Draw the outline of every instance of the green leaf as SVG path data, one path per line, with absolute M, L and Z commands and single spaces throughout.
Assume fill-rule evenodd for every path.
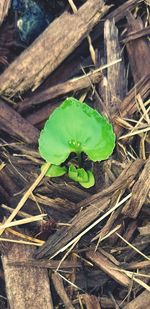
M 101 115 L 95 110 L 86 104 L 79 101 L 71 97 L 65 100 L 51 115 L 45 124 L 44 128 L 40 134 L 39 143 L 39 151 L 41 155 L 46 161 L 56 165 L 63 163 L 68 157 L 71 152 L 79 154 L 83 152 L 93 161 L 98 161 L 107 159 L 112 153 L 115 146 L 115 135 L 112 126 L 105 117 Z
M 82 168 L 76 168 L 72 163 L 69 168 L 68 173 L 69 178 L 70 178 L 75 181 L 81 183 L 79 184 L 85 188 L 89 188 L 93 186 L 94 186 L 95 182 L 95 179 L 93 173 L 90 171 L 86 171 Z
M 50 177 L 55 177 L 62 176 L 67 172 L 67 168 L 64 166 L 60 167 L 62 166 L 53 165 L 52 164 L 46 173 L 45 176 Z M 41 168 L 41 170 L 44 168 L 45 164 L 43 164 Z
M 94 186 L 95 182 L 95 179 L 93 174 L 92 171 L 87 170 L 89 171 L 87 171 L 88 177 L 88 181 L 86 182 L 79 182 L 81 186 L 83 186 L 85 188 L 89 188 L 93 186 Z
M 88 175 L 86 171 L 82 168 L 77 168 L 72 164 L 69 166 L 68 175 L 72 180 L 79 182 L 81 181 L 82 182 L 87 182 L 88 180 Z

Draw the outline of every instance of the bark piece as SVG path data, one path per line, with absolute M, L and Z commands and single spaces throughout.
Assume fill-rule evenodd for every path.
M 0 172 L 0 182 L 2 186 L 6 191 L 8 193 L 9 197 L 12 196 L 17 193 L 20 189 L 21 188 L 17 185 L 12 176 L 12 174 L 6 165 Z
M 30 88 L 37 88 L 46 77 L 55 70 L 70 53 L 74 51 L 74 50 L 99 21 L 102 16 L 106 13 L 109 7 L 105 5 L 102 0 L 88 0 L 78 11 L 76 14 L 71 14 L 67 12 L 63 14 L 52 23 L 50 25 L 29 48 L 20 55 L 4 72 L 0 77 L 0 92 L 9 95 L 14 95 L 15 93 L 22 92 Z
M 59 275 L 59 274 L 55 272 L 55 273 L 52 274 L 52 280 L 58 295 L 59 295 L 64 304 L 65 308 L 68 309 L 74 309 L 74 307 L 71 302 L 65 290 L 62 279 Z
M 120 272 L 118 267 L 110 261 L 102 254 L 99 252 L 90 251 L 86 253 L 86 257 L 92 261 L 92 262 L 106 273 L 117 282 L 121 285 L 124 286 L 128 287 L 130 284 L 130 279 L 124 274 Z
M 39 309 L 43 308 L 48 309 L 52 309 L 53 307 L 50 289 L 49 284 L 49 280 L 47 270 L 39 268 L 31 267 L 27 267 L 27 268 L 23 266 L 19 267 L 19 268 L 13 265 L 9 265 L 9 261 L 15 260 L 17 259 L 24 258 L 28 261 L 31 257 L 34 249 L 30 247 L 32 246 L 14 244 L 8 251 L 8 253 L 2 256 L 2 262 L 4 271 L 6 286 L 6 290 L 10 307 L 10 309 L 27 309 L 25 308 Z
M 146 163 L 142 172 L 139 178 L 135 184 L 134 185 L 132 191 L 132 196 L 129 202 L 128 201 L 124 207 L 123 206 L 122 213 L 125 215 L 135 219 L 138 215 L 141 209 L 147 198 L 150 188 L 150 158 L 149 158 Z
M 150 70 L 150 48 L 146 39 L 142 38 L 138 38 L 138 39 L 130 41 L 126 44 L 126 46 L 128 54 L 130 64 L 132 73 L 134 80 L 135 83 L 139 81 L 142 77 L 148 75 Z M 141 30 L 143 27 L 142 20 L 138 19 L 135 19 L 131 13 L 127 13 L 128 29 L 128 35 L 133 32 Z
M 145 291 L 143 292 L 133 300 L 127 304 L 127 305 L 122 308 L 124 309 L 148 309 L 150 306 L 150 293 L 147 291 Z
M 31 143 L 36 143 L 39 135 L 39 131 L 30 123 L 26 120 L 18 113 L 12 108 L 6 104 L 6 103 L 1 100 L 0 101 L 0 129 L 2 129 L 8 133 L 18 137 L 22 140 L 28 143 L 33 144 Z
M 29 113 L 29 114 L 26 118 L 26 120 L 32 124 L 33 126 L 41 124 L 40 125 L 50 116 L 50 115 L 60 104 L 61 103 L 56 103 L 54 104 L 50 103 L 36 111 L 32 112 L 34 113 Z
M 59 267 L 59 269 L 65 269 L 81 267 L 81 263 L 77 262 L 74 263 L 74 262 L 66 260 L 67 261 L 55 260 L 50 260 L 52 261 L 44 260 L 37 260 L 39 261 L 32 259 L 29 260 L 21 259 L 20 260 L 12 261 L 9 260 L 9 265 L 12 266 L 16 266 L 21 267 L 19 266 L 31 267 L 42 268 L 57 269 L 58 265 Z
M 20 104 L 18 109 L 20 113 L 21 112 L 24 111 L 36 105 L 55 98 L 70 92 L 72 91 L 76 91 L 87 88 L 91 86 L 91 84 L 95 84 L 99 82 L 101 78 L 101 72 L 96 70 L 96 71 L 89 73 L 88 74 L 65 82 L 52 87 L 40 92 L 39 94 L 34 95 L 28 99 L 26 99 Z
M 124 66 L 123 59 L 120 61 L 122 62 L 117 63 L 114 65 L 107 68 L 108 89 L 110 93 L 110 100 L 111 110 L 110 115 L 111 113 L 113 107 L 113 109 L 117 107 L 117 102 L 120 103 L 120 100 L 124 99 L 126 92 L 126 87 L 125 70 Z M 106 20 L 105 24 L 104 25 L 104 36 L 106 52 L 106 56 L 107 60 L 106 63 L 110 63 L 114 61 L 122 58 L 121 51 L 118 36 L 118 30 L 116 26 L 114 21 Z
M 112 119 L 115 114 L 119 111 L 120 107 L 120 103 L 124 98 L 126 94 L 127 85 L 126 84 L 125 74 L 125 70 L 123 58 L 121 54 L 121 49 L 118 36 L 118 30 L 115 24 L 114 20 L 107 19 L 104 24 L 104 35 L 105 53 L 106 63 L 110 63 L 117 60 L 121 59 L 121 61 L 107 68 L 107 74 L 103 78 L 99 85 L 99 91 L 102 98 L 101 107 L 97 107 L 99 111 L 103 110 L 103 112 L 108 118 Z
M 150 26 L 145 27 L 147 28 L 141 28 L 143 29 L 136 30 L 132 32 L 129 32 L 126 37 L 123 41 L 124 42 L 127 44 L 129 41 L 135 40 L 140 38 L 144 36 L 146 36 L 150 34 Z
M 130 269 L 128 270 L 132 269 L 136 269 L 141 270 L 139 269 L 149 268 L 150 266 L 150 261 L 144 260 L 146 261 L 142 261 L 138 262 L 139 261 L 132 262 L 126 265 L 125 263 L 124 268 L 126 269 Z
M 140 235 L 145 236 L 146 235 L 150 235 L 150 223 L 147 224 L 143 226 L 138 228 L 138 229 L 140 233 Z
M 11 0 L 1 0 L 0 3 L 0 25 L 1 25 L 4 19 L 8 12 L 9 8 L 11 4 Z
M 127 227 L 124 234 L 123 233 L 123 237 L 126 241 L 130 242 L 133 237 L 133 235 L 137 228 L 137 221 L 132 221 L 134 222 L 130 222 Z
M 86 200 L 82 202 L 77 204 L 77 208 L 87 207 L 81 211 L 70 221 L 70 225 L 69 227 L 58 230 L 53 236 L 49 238 L 43 246 L 36 251 L 35 255 L 37 258 L 41 258 L 44 256 L 52 256 L 63 247 L 71 240 L 87 227 L 92 222 L 105 210 L 107 209 L 110 203 L 113 193 L 116 194 L 116 191 L 120 189 L 125 189 L 131 183 L 143 164 L 142 160 L 138 160 L 135 162 L 129 164 L 112 185 L 107 189 L 86 199 Z

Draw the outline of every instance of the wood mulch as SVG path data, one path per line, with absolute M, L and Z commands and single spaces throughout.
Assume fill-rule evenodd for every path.
M 150 1 L 130 0 L 111 1 L 93 0 L 76 1 L 68 0 L 43 1 L 45 7 L 53 6 L 54 19 L 32 44 L 21 43 L 17 35 L 17 15 L 12 13 L 12 0 L 0 0 L 0 7 L 0 210 L 0 249 L 1 253 L 0 276 L 0 308 L 21 309 L 57 309 L 61 308 L 101 309 L 105 308 L 144 309 L 150 308 L 150 253 L 149 249 L 150 235 L 150 185 L 150 138 L 149 134 L 150 126 L 150 45 L 149 41 L 150 27 Z M 42 127 L 49 116 L 69 95 L 89 104 L 107 117 L 113 125 L 117 138 L 115 150 L 108 160 L 95 163 L 93 167 L 96 180 L 95 186 L 89 189 L 85 189 L 65 176 L 58 178 L 47 178 L 39 169 L 43 161 L 38 152 L 38 138 Z M 19 226 L 19 220 L 23 220 Z

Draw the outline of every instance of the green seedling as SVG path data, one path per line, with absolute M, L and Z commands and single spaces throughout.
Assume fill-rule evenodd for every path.
M 70 178 L 75 181 L 81 183 L 79 184 L 86 188 L 90 188 L 90 187 L 94 186 L 95 182 L 94 176 L 92 172 L 88 170 L 89 171 L 85 171 L 84 168 L 76 168 L 72 163 L 69 167 L 68 174 L 69 178 Z
M 44 128 L 41 132 L 39 140 L 39 151 L 42 157 L 48 162 L 52 164 L 46 175 L 46 176 L 55 177 L 64 175 L 67 171 L 67 166 L 59 166 L 67 160 L 71 152 L 77 155 L 79 166 L 81 168 L 76 168 L 72 163 L 68 170 L 68 176 L 75 181 L 79 182 L 83 186 L 87 188 L 94 185 L 94 176 L 92 171 L 85 171 L 81 166 L 81 153 L 85 153 L 89 159 L 95 162 L 97 161 L 106 160 L 112 153 L 115 146 L 115 135 L 112 126 L 105 117 L 101 115 L 95 110 L 84 103 L 82 103 L 74 98 L 70 97 L 65 100 L 50 116 L 46 122 Z

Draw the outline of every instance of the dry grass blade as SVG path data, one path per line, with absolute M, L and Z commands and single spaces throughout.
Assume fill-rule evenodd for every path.
M 12 239 L 0 237 L 0 241 L 7 242 L 15 243 L 19 244 L 23 244 L 30 245 L 39 246 L 39 247 L 43 245 L 40 243 L 35 242 L 34 244 L 34 242 L 30 242 L 21 240 L 17 240 L 13 239 L 15 240 Z
M 150 131 L 150 127 L 145 127 L 147 128 L 144 128 L 140 130 L 140 129 L 135 131 L 131 133 L 129 133 L 125 135 L 120 137 L 119 140 L 123 139 L 136 135 L 140 135 L 142 133 Z
M 56 272 L 63 280 L 70 284 L 70 285 L 78 290 L 78 289 L 84 292 L 81 288 L 76 285 L 66 278 L 61 274 L 58 272 Z
M 104 240 L 105 239 L 109 237 L 113 234 L 119 229 L 120 229 L 121 225 L 117 225 L 117 226 L 102 238 L 99 238 L 99 234 L 95 236 L 92 240 L 93 241 L 97 240 L 98 238 L 98 244 Z
M 88 35 L 87 38 L 89 46 L 89 49 L 91 57 L 92 60 L 94 65 L 96 65 L 96 56 L 94 48 L 92 44 L 92 43 L 90 35 Z M 71 8 L 72 8 L 72 10 L 74 14 L 77 13 L 78 10 L 77 9 L 76 5 L 75 5 L 73 0 L 68 0 L 69 3 Z
M 149 286 L 144 282 L 141 280 L 137 278 L 135 278 L 135 275 L 138 275 L 136 273 L 130 272 L 126 270 L 120 269 L 116 269 L 119 270 L 121 272 L 125 273 L 127 276 L 140 285 L 148 291 L 150 292 L 150 286 Z
M 0 165 L 0 172 L 6 165 L 3 161 Z
M 118 233 L 116 231 L 117 236 L 127 244 L 128 244 L 129 248 L 130 247 L 142 256 L 149 261 L 150 261 L 150 258 L 144 254 L 134 246 L 126 240 Z
M 137 95 L 136 97 L 138 104 L 138 109 L 140 113 L 142 112 L 140 119 L 137 121 L 129 119 L 122 119 L 118 117 L 117 120 L 120 125 L 130 130 L 131 130 L 131 132 L 122 136 L 119 138 L 120 140 L 126 138 L 136 135 L 139 135 L 150 130 L 150 120 L 149 116 L 150 106 L 146 109 L 146 108 L 142 100 L 140 95 Z M 135 123 L 136 123 L 134 127 L 127 121 L 131 121 Z M 147 122 L 143 122 L 143 120 L 145 121 Z M 140 109 L 139 107 L 140 105 Z
M 146 109 L 142 99 L 140 95 L 139 93 L 136 97 L 137 101 L 137 103 L 139 106 L 139 110 L 140 112 L 140 108 L 143 113 L 145 120 L 149 125 L 150 123 L 150 119 L 148 113 L 148 111 Z
M 45 175 L 45 174 L 50 166 L 50 163 L 46 163 L 43 169 L 40 174 L 31 186 L 24 195 L 20 201 L 17 206 L 12 213 L 8 218 L 5 223 L 6 224 L 8 224 L 14 219 L 18 212 L 24 205 L 27 200 L 33 191 L 37 186 L 43 178 Z M 5 229 L 1 229 L 3 230 L 0 230 L 0 235 L 2 235 L 2 233 L 3 233 Z
M 44 243 L 44 241 L 33 237 L 29 236 L 25 234 L 22 234 L 22 233 L 12 229 L 13 228 L 8 228 L 8 232 L 9 232 L 13 235 L 18 237 L 21 238 L 26 239 L 24 240 L 29 241 L 33 243 L 37 243 L 41 245 L 45 244 Z
M 27 218 L 19 220 L 14 221 L 7 224 L 1 225 L 0 227 L 0 231 L 2 228 L 2 230 L 7 228 L 16 226 L 30 223 L 42 220 L 45 216 L 47 216 L 46 214 L 42 214 L 40 215 L 32 216 L 29 218 Z

